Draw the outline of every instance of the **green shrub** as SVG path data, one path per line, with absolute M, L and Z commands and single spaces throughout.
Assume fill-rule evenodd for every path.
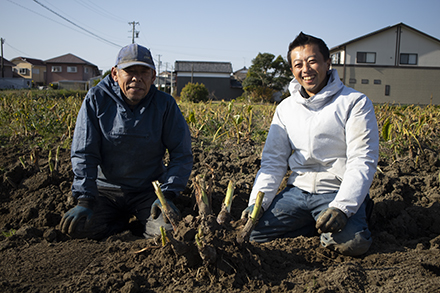
M 209 92 L 205 85 L 202 82 L 201 84 L 197 83 L 189 83 L 182 89 L 180 97 L 182 101 L 191 102 L 204 102 L 208 101 Z

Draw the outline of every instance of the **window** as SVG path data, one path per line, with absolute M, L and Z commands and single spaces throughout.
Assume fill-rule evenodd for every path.
M 377 79 L 375 79 L 374 82 L 374 84 L 380 85 L 381 84 L 381 80 Z
M 84 68 L 84 73 L 89 73 L 89 68 L 87 67 Z
M 39 74 L 40 72 L 38 68 L 33 68 L 32 71 L 33 74 Z
M 385 95 L 388 96 L 390 95 L 390 85 L 386 85 L 385 88 Z
M 19 68 L 19 74 L 23 75 L 27 75 L 28 73 L 28 69 L 26 68 Z
M 376 61 L 376 53 L 366 52 L 357 52 L 357 63 L 373 63 L 373 65 Z
M 62 67 L 60 66 L 52 66 L 51 71 L 54 72 L 62 72 Z
M 400 56 L 400 64 L 417 65 L 417 60 L 418 55 L 417 54 L 413 54 L 401 53 Z
M 332 64 L 341 64 L 341 53 L 339 52 L 336 53 L 331 55 Z
M 362 79 L 361 82 L 363 84 L 369 84 L 369 80 L 367 79 Z
M 77 71 L 77 67 L 75 66 L 68 66 L 67 68 L 67 72 L 70 73 L 76 73 Z
M 352 78 L 350 78 L 349 81 L 350 84 L 355 84 L 356 83 L 356 79 Z

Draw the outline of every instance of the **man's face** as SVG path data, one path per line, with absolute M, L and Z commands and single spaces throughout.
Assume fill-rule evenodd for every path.
M 124 95 L 125 95 L 126 101 L 130 106 L 135 106 L 148 94 L 150 87 L 153 83 L 156 77 L 156 72 L 151 68 L 139 65 L 135 65 L 124 69 L 118 69 L 114 66 L 111 71 L 112 77 L 114 81 L 118 83 Z
M 326 85 L 327 79 L 327 72 L 330 67 L 330 59 L 326 60 L 320 52 L 318 46 L 314 44 L 307 44 L 307 45 L 294 48 L 291 52 L 291 58 L 292 62 L 291 66 L 291 70 L 295 78 L 304 88 L 309 95 L 312 96 L 316 94 Z

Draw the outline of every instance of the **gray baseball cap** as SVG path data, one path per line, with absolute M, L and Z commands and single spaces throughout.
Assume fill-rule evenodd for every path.
M 119 69 L 124 69 L 131 66 L 138 65 L 145 66 L 150 68 L 156 70 L 152 56 L 150 51 L 146 48 L 137 44 L 133 43 L 124 47 L 120 50 L 116 60 L 116 67 Z

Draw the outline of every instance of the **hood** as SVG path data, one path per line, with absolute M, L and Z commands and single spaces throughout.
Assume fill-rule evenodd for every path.
M 289 89 L 291 96 L 296 102 L 305 106 L 310 109 L 315 110 L 319 109 L 323 106 L 336 94 L 343 88 L 343 84 L 340 80 L 338 73 L 335 69 L 328 70 L 329 79 L 327 84 L 320 92 L 313 96 L 307 99 L 302 97 L 300 93 L 301 86 L 295 78 L 291 81 L 289 85 Z

